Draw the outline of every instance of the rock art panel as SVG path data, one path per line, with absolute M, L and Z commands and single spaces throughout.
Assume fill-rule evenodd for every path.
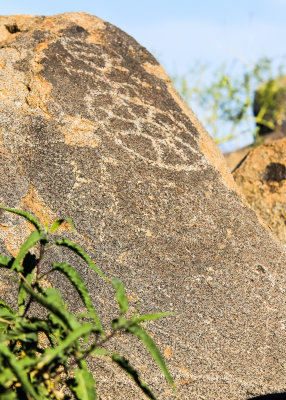
M 0 191 L 0 200 L 4 205 L 25 209 L 35 214 L 43 222 L 61 217 L 72 217 L 78 233 L 74 239 L 86 248 L 106 275 L 118 275 L 125 283 L 135 307 L 140 300 L 141 312 L 174 311 L 178 314 L 147 326 L 166 358 L 178 389 L 176 395 L 170 391 L 158 370 L 136 341 L 124 353 L 139 369 L 143 380 L 150 383 L 159 399 L 244 399 L 269 393 L 286 391 L 285 365 L 286 355 L 285 322 L 285 253 L 282 247 L 259 222 L 255 213 L 240 196 L 221 154 L 192 112 L 186 106 L 172 87 L 170 80 L 154 57 L 126 33 L 100 19 L 84 13 L 71 13 L 50 17 L 14 16 L 0 18 L 0 121 L 2 169 Z M 103 363 L 91 365 L 97 377 L 98 389 L 102 399 L 144 398 L 116 368 L 112 369 Z M 14 254 L 18 244 L 28 234 L 30 227 L 18 218 L 1 213 L 0 228 L 0 246 L 2 251 Z M 94 295 L 102 317 L 114 314 L 115 305 L 109 300 L 109 295 L 93 275 L 77 259 L 69 259 L 76 266 Z M 55 274 L 51 279 L 64 291 L 71 306 L 80 310 L 72 289 Z M 121 345 L 119 341 L 112 344 L 120 350 Z

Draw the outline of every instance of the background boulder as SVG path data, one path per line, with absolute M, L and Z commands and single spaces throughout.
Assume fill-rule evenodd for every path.
M 236 182 L 242 191 L 249 203 L 257 213 L 271 229 L 276 236 L 286 245 L 286 206 L 285 202 L 286 196 L 286 138 L 277 141 L 262 145 L 250 152 L 242 163 L 235 171 L 233 175 Z
M 1 173 L 0 198 L 3 205 L 24 209 L 35 214 L 43 222 L 61 217 L 72 217 L 78 232 L 74 239 L 84 246 L 107 275 L 117 275 L 125 282 L 131 302 L 136 307 L 141 304 L 141 312 L 174 311 L 178 314 L 147 326 L 165 356 L 178 389 L 177 395 L 171 392 L 154 363 L 135 340 L 129 345 L 118 340 L 110 344 L 119 350 L 126 347 L 125 354 L 140 371 L 143 379 L 150 384 L 160 399 L 245 399 L 257 395 L 286 390 L 285 286 L 286 272 L 286 256 L 282 247 L 259 222 L 255 213 L 239 195 L 221 154 L 192 112 L 187 108 L 173 88 L 169 79 L 154 57 L 129 36 L 117 28 L 95 17 L 80 12 L 49 17 L 13 16 L 0 18 L 0 163 Z M 118 370 L 102 360 L 92 364 L 101 399 L 143 399 L 143 395 Z M 0 248 L 14 255 L 31 228 L 21 219 L 1 212 Z M 109 292 L 77 259 L 69 259 L 83 276 L 100 309 L 100 316 L 109 321 L 116 309 Z M 75 311 L 81 308 L 72 288 L 56 274 L 49 278 L 63 291 L 70 305 Z M 11 284 L 2 273 L 2 292 L 6 299 L 13 295 Z M 55 258 L 65 260 L 65 255 L 54 253 Z

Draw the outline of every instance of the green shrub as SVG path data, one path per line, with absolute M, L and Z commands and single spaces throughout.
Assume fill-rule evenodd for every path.
M 282 125 L 282 122 L 285 118 L 286 110 L 285 112 L 286 98 L 286 81 L 285 77 L 281 78 L 272 79 L 268 81 L 262 85 L 256 90 L 254 100 L 254 104 L 253 106 L 256 123 L 258 127 L 260 135 L 266 134 L 278 128 Z
M 171 313 L 161 313 L 146 315 L 133 314 L 129 319 L 123 315 L 128 311 L 128 301 L 123 283 L 117 278 L 107 278 L 82 248 L 69 240 L 53 237 L 53 233 L 65 222 L 69 223 L 74 230 L 71 219 L 62 219 L 55 222 L 49 229 L 48 224 L 43 228 L 35 217 L 25 212 L 0 206 L 2 209 L 22 216 L 36 227 L 21 247 L 16 258 L 0 255 L 0 267 L 14 271 L 18 277 L 18 305 L 15 310 L 1 300 L 0 307 L 0 394 L 1 400 L 26 399 L 42 400 L 47 399 L 66 399 L 93 400 L 97 398 L 95 379 L 87 367 L 86 357 L 105 355 L 111 362 L 115 363 L 127 373 L 150 400 L 156 398 L 146 384 L 140 380 L 138 373 L 123 356 L 106 350 L 105 345 L 112 337 L 122 334 L 130 334 L 140 339 L 160 368 L 170 385 L 174 388 L 173 380 L 157 347 L 142 325 L 144 321 L 155 320 Z M 86 314 L 74 314 L 69 311 L 59 291 L 52 287 L 45 289 L 41 284 L 41 264 L 43 257 L 47 258 L 50 249 L 55 246 L 65 247 L 81 258 L 98 276 L 104 284 L 112 285 L 119 308 L 119 317 L 113 320 L 108 335 L 104 330 L 89 293 L 81 277 L 73 267 L 65 262 L 51 264 L 49 272 L 57 271 L 63 274 L 75 288 L 87 311 Z M 31 307 L 32 302 L 37 303 L 48 312 L 45 317 L 32 314 Z M 38 257 L 31 253 L 33 247 Z
M 273 122 L 267 117 L 276 106 L 281 96 L 273 82 L 282 78 L 285 72 L 285 60 L 282 59 L 279 63 L 267 58 L 262 58 L 253 65 L 247 65 L 241 62 L 233 62 L 223 65 L 215 70 L 208 66 L 198 62 L 188 73 L 182 76 L 174 76 L 173 80 L 176 87 L 186 102 L 192 107 L 215 140 L 217 144 L 240 138 L 244 134 L 252 135 L 254 141 L 258 139 L 261 126 L 265 126 L 269 129 L 275 129 Z M 259 91 L 259 103 L 264 105 L 255 114 L 253 111 L 255 93 L 262 85 L 264 89 Z

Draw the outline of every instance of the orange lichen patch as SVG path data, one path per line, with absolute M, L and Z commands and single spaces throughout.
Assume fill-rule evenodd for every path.
M 81 236 L 85 241 L 86 242 L 91 244 L 92 242 L 93 244 L 93 241 L 85 235 L 83 234 L 81 234 Z
M 185 374 L 188 374 L 189 372 L 189 371 L 185 366 L 181 366 L 179 369 L 179 371 L 180 371 Z
M 127 295 L 127 299 L 128 297 L 129 302 L 134 303 L 138 301 L 138 297 L 136 293 L 134 292 L 129 293 Z
M 48 220 L 49 222 L 54 221 L 58 219 L 55 214 L 55 213 L 50 210 L 48 206 L 43 203 L 40 199 L 34 187 L 30 184 L 30 189 L 28 193 L 21 201 L 20 209 L 27 208 L 31 213 L 37 217 L 42 225 L 46 225 L 45 224 Z
M 33 90 L 37 89 L 37 92 L 40 93 L 41 97 L 45 97 L 49 96 L 52 90 L 52 85 L 48 82 L 40 75 L 36 75 L 34 78 L 32 83 L 31 84 L 31 90 Z
M 66 232 L 67 231 L 72 232 L 73 230 L 69 223 L 67 222 L 63 222 L 54 234 L 56 235 L 60 235 L 62 232 Z
M 9 102 L 9 93 L 5 90 L 1 90 L 0 88 L 0 99 L 6 102 Z
M 93 44 L 104 45 L 104 31 L 97 31 L 93 30 L 92 34 L 91 32 L 86 41 Z
M 42 42 L 36 47 L 35 52 L 35 53 L 39 53 L 40 52 L 48 47 L 49 43 L 45 42 Z
M 184 379 L 176 380 L 175 382 L 175 386 L 180 386 L 194 382 L 192 381 L 194 380 L 190 378 L 186 378 Z
M 151 73 L 157 77 L 159 78 L 167 81 L 170 82 L 170 79 L 166 73 L 161 65 L 155 65 L 148 63 L 144 63 L 143 66 L 146 71 L 147 72 Z
M 152 85 L 146 82 L 141 81 L 140 83 L 141 85 L 142 86 L 147 88 L 151 88 L 152 86 Z
M 82 147 L 86 146 L 95 148 L 99 148 L 98 147 L 100 143 L 100 139 L 94 132 L 96 125 L 86 120 L 76 117 L 65 116 L 66 126 L 61 130 L 65 137 L 65 143 L 74 146 Z
M 40 24 L 39 28 L 48 31 L 59 36 L 63 35 L 61 31 L 67 28 L 72 24 L 80 26 L 90 33 L 87 39 L 88 42 L 96 44 L 104 44 L 104 32 L 105 28 L 104 21 L 96 17 L 83 12 L 79 12 L 75 13 L 71 12 L 72 13 L 66 13 L 55 16 L 44 17 Z
M 147 229 L 146 228 L 145 233 L 146 237 L 154 237 L 151 231 Z
M 0 39 L 1 37 L 0 43 L 7 42 L 5 41 L 9 40 L 10 36 L 12 36 L 8 31 L 5 26 L 4 24 L 0 26 Z M 1 19 L 0 22 L 1 24 Z
M 0 279 L 0 295 L 1 297 L 5 297 L 5 294 L 9 289 L 10 291 L 10 287 Z
M 1 224 L 0 225 L 0 229 L 3 230 L 9 230 L 9 226 Z
M 45 289 L 51 288 L 52 286 L 52 285 L 49 281 L 45 279 L 41 279 L 39 282 L 40 285 Z
M 20 15 L 0 16 L 0 25 L 12 25 L 16 24 L 20 30 L 28 30 L 30 26 L 35 24 L 36 20 L 41 20 L 44 18 L 31 15 L 19 14 Z
M 172 351 L 170 347 L 167 347 L 164 352 L 164 354 L 165 358 L 166 358 L 168 359 L 173 357 Z
M 30 84 L 31 91 L 26 94 L 26 100 L 31 108 L 41 108 L 45 115 L 46 119 L 52 119 L 51 115 L 47 109 L 47 102 L 52 99 L 50 95 L 52 90 L 52 85 L 45 80 L 40 74 L 41 66 L 38 62 L 32 62 L 34 73 L 32 82 Z
M 128 72 L 129 70 L 128 69 L 121 66 L 113 66 L 114 69 L 124 72 Z
M 82 27 L 89 32 L 89 36 L 87 37 L 86 41 L 90 43 L 102 45 L 105 43 L 104 37 L 105 25 L 103 20 L 99 18 L 86 13 L 69 13 L 69 17 L 71 21 Z
M 200 141 L 199 143 L 200 149 L 210 163 L 216 167 L 220 173 L 228 189 L 232 190 L 238 193 L 237 187 L 223 157 L 223 156 L 211 137 L 210 136 L 201 125 L 199 121 L 196 120 L 197 128 L 200 134 Z

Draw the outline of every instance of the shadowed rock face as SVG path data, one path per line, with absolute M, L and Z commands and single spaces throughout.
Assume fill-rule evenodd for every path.
M 259 223 L 255 214 L 236 193 L 236 188 L 219 152 L 191 111 L 186 107 L 172 87 L 168 78 L 156 60 L 129 36 L 113 26 L 95 17 L 81 13 L 46 17 L 0 17 L 0 83 L 1 173 L 0 198 L 5 205 L 25 209 L 37 215 L 42 222 L 60 217 L 72 217 L 78 232 L 75 239 L 86 248 L 106 274 L 120 276 L 125 283 L 132 303 L 135 307 L 140 299 L 142 312 L 174 310 L 177 314 L 148 327 L 165 356 L 178 388 L 178 394 L 172 394 L 154 364 L 135 340 L 125 353 L 133 364 L 139 368 L 143 379 L 151 384 L 160 399 L 244 399 L 267 393 L 283 392 L 286 388 L 285 367 L 286 354 L 285 325 L 285 254 L 281 247 Z M 98 373 L 98 389 L 102 399 L 143 399 L 142 394 L 116 369 L 101 362 L 91 366 Z M 1 213 L 1 250 L 14 254 L 30 228 L 20 219 Z M 91 291 L 103 317 L 115 315 L 115 303 L 109 299 L 110 293 L 78 260 L 71 260 L 82 274 Z M 72 289 L 55 274 L 51 279 L 62 289 L 74 310 L 81 308 Z M 7 298 L 12 292 L 3 286 L 2 292 Z M 121 342 L 111 344 L 120 351 Z

